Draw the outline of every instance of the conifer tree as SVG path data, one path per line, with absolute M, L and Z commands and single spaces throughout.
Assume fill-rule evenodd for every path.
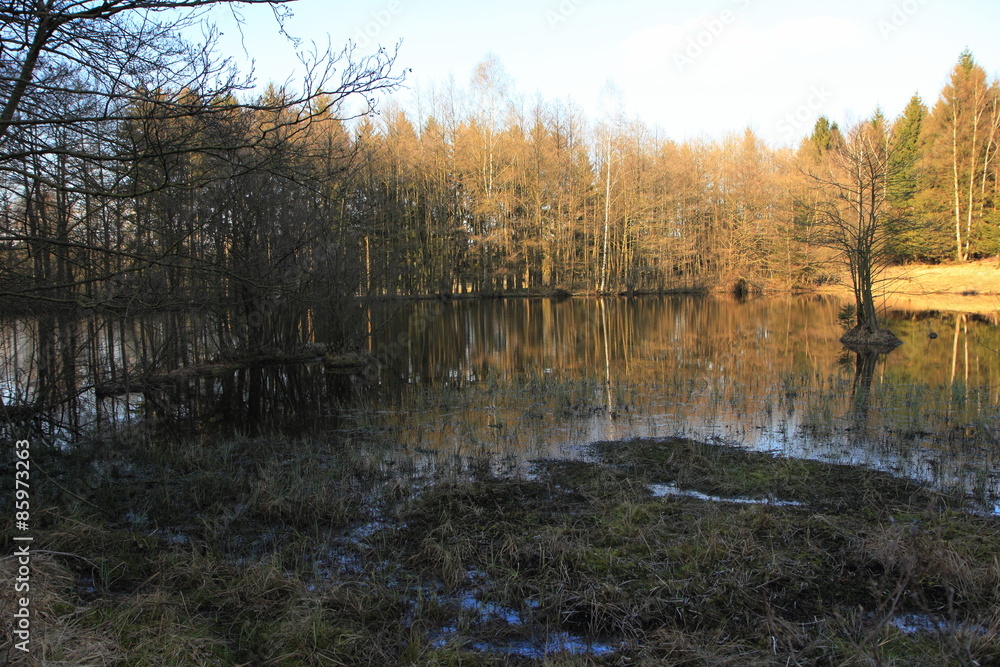
M 888 226 L 890 233 L 889 252 L 898 260 L 912 260 L 933 257 L 936 253 L 929 244 L 928 239 L 921 226 L 922 219 L 918 208 L 921 183 L 918 165 L 923 155 L 923 143 L 922 130 L 928 111 L 918 95 L 914 95 L 892 127 L 892 140 L 895 150 L 890 157 L 889 170 L 893 176 L 888 185 Z

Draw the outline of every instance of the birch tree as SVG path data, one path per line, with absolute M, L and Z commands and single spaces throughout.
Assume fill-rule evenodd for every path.
M 985 71 L 977 64 L 969 51 L 965 51 L 954 68 L 949 81 L 932 111 L 927 124 L 927 151 L 924 165 L 928 178 L 925 184 L 932 196 L 927 200 L 930 216 L 947 214 L 950 219 L 953 258 L 957 261 L 966 261 L 974 250 L 972 240 L 980 232 L 985 208 L 986 180 L 990 174 L 990 166 L 996 157 L 997 122 L 996 105 L 997 88 L 987 84 Z

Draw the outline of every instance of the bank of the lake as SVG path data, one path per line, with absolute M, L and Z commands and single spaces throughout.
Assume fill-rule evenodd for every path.
M 1000 317 L 1000 262 L 996 257 L 959 263 L 893 265 L 886 268 L 876 281 L 876 300 L 878 308 L 913 313 L 931 311 L 976 314 Z M 751 284 L 739 279 L 716 284 L 604 294 L 591 290 L 576 290 L 564 289 L 499 291 L 487 293 L 464 293 L 438 292 L 430 294 L 378 296 L 365 298 L 369 302 L 434 300 L 446 302 L 455 301 L 513 299 L 557 299 L 607 297 L 692 296 L 725 295 L 740 299 L 765 295 L 774 297 L 790 293 L 828 295 L 848 301 L 853 299 L 849 275 L 843 268 L 831 267 L 822 285 L 794 287 Z
M 268 437 L 170 442 L 142 430 L 74 451 L 35 448 L 37 468 L 44 471 L 34 504 L 32 664 L 289 665 L 354 664 L 496 665 L 513 664 L 623 665 L 628 664 L 993 664 L 1000 659 L 1000 517 L 969 512 L 964 499 L 870 470 L 771 456 L 677 438 L 598 443 L 587 461 L 536 461 L 527 474 L 497 475 L 496 460 L 444 458 L 418 471 L 377 441 Z M 10 586 L 0 592 L 0 607 L 7 617 L 15 601 Z M 7 581 L 16 565 L 10 558 L 0 561 Z
M 924 264 L 913 264 L 890 266 L 880 275 L 876 291 L 879 298 L 879 305 L 896 310 L 913 312 L 928 311 L 946 311 L 964 313 L 995 314 L 1000 313 L 1000 262 L 995 257 L 976 261 L 932 265 Z M 819 293 L 840 295 L 846 298 L 851 295 L 849 278 L 845 274 L 839 276 L 840 284 L 826 284 L 815 290 Z

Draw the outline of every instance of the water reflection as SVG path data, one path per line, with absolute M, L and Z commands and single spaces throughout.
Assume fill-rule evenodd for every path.
M 146 419 L 226 430 L 379 429 L 411 452 L 492 452 L 516 457 L 578 455 L 582 443 L 635 436 L 681 434 L 800 456 L 874 466 L 934 483 L 986 489 L 996 487 L 1000 384 L 1000 330 L 996 316 L 933 313 L 892 313 L 890 326 L 905 343 L 887 356 L 847 353 L 839 342 L 837 299 L 818 297 L 735 300 L 692 297 L 647 297 L 630 299 L 513 300 L 385 303 L 353 314 L 305 311 L 269 328 L 287 346 L 327 342 L 345 330 L 345 321 L 361 323 L 372 333 L 362 344 L 380 363 L 354 377 L 332 372 L 319 363 L 255 364 L 148 385 L 143 377 L 225 360 L 247 336 L 224 317 L 171 313 L 140 319 L 51 317 L 14 320 L 0 326 L 3 365 L 0 369 L 1 429 L 16 421 L 68 440 L 87 429 Z M 127 390 L 101 393 L 101 386 L 128 383 Z
M 851 352 L 855 358 L 855 371 L 852 389 L 849 422 L 855 436 L 868 433 L 872 386 L 877 365 L 881 356 L 892 353 L 891 352 L 868 348 L 855 350 Z
M 251 434 L 265 429 L 298 430 L 339 412 L 342 396 L 350 394 L 351 376 L 325 371 L 320 363 L 268 363 L 267 349 L 257 346 L 253 351 L 245 348 L 246 331 L 237 329 L 227 315 L 164 314 L 142 318 L 91 317 L 82 319 L 71 314 L 17 319 L 0 324 L 0 432 L 25 427 L 53 440 L 70 442 L 94 430 L 146 420 L 193 428 L 212 427 Z M 279 341 L 283 349 L 293 349 L 324 335 L 323 319 L 306 310 L 301 315 L 283 319 L 282 332 L 268 326 L 270 341 Z M 245 365 L 233 361 L 250 356 L 255 360 Z
M 417 303 L 391 313 L 386 340 L 406 342 L 383 356 L 379 425 L 395 430 L 401 443 L 419 451 L 517 451 L 524 457 L 576 455 L 579 444 L 635 436 L 681 434 L 798 456 L 877 467 L 939 485 L 985 490 L 997 487 L 998 405 L 1000 382 L 1000 332 L 996 318 L 938 313 L 891 313 L 890 326 L 906 344 L 887 355 L 844 351 L 836 323 L 838 300 L 804 297 L 750 300 L 744 303 L 708 298 L 575 299 L 566 302 L 536 301 Z M 398 336 L 415 328 L 422 334 Z M 950 333 L 931 338 L 929 331 Z

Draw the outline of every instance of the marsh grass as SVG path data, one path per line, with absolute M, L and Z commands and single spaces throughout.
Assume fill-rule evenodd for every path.
M 402 447 L 437 459 L 440 455 L 513 457 L 523 470 L 532 458 L 566 456 L 575 443 L 680 434 L 696 439 L 716 441 L 805 458 L 861 465 L 921 480 L 944 490 L 978 494 L 982 507 L 993 507 L 1000 499 L 997 452 L 1000 447 L 1000 409 L 992 388 L 966 384 L 957 376 L 954 385 L 930 386 L 916 377 L 905 383 L 884 379 L 884 360 L 867 383 L 859 381 L 854 357 L 848 353 L 832 374 L 816 369 L 806 357 L 778 373 L 740 373 L 731 369 L 695 363 L 674 374 L 607 375 L 599 368 L 580 373 L 542 367 L 505 372 L 489 371 L 481 378 L 409 385 L 388 403 L 358 406 L 358 423 L 379 432 Z
M 140 430 L 77 450 L 39 449 L 36 458 L 53 483 L 38 482 L 32 600 L 35 616 L 32 664 L 285 665 L 368 664 L 975 664 L 1000 660 L 1000 560 L 1000 518 L 967 513 L 962 498 L 874 471 L 786 458 L 677 438 L 600 442 L 587 461 L 537 460 L 529 474 L 489 453 L 473 458 L 442 454 L 425 466 L 408 465 L 376 440 L 309 437 L 292 440 L 275 437 L 170 442 Z M 795 500 L 796 506 L 707 501 L 681 496 L 654 498 L 650 484 L 670 484 L 720 497 Z M 905 632 L 896 620 L 909 616 L 933 620 L 932 631 Z M 8 586 L 0 594 L 4 618 L 14 602 Z M 14 563 L 0 559 L 6 580 Z M 8 627 L 0 651 L 11 647 Z

